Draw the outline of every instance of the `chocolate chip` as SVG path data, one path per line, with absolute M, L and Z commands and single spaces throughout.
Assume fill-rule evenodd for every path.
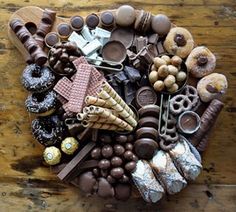
M 176 34 L 174 40 L 178 46 L 185 46 L 186 45 L 186 41 L 185 37 L 181 34 Z

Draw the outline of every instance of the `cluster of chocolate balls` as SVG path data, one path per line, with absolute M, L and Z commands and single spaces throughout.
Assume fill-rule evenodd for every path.
M 182 60 L 179 56 L 175 56 L 171 57 L 167 55 L 164 55 L 160 57 L 155 57 L 153 60 L 153 64 L 150 71 L 149 76 L 149 80 L 150 82 L 153 86 L 155 91 L 159 92 L 162 91 L 167 91 L 171 93 L 173 93 L 177 91 L 184 83 L 185 82 L 187 77 L 187 73 L 181 69 Z

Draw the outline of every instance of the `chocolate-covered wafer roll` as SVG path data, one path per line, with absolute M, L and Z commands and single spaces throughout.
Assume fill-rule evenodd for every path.
M 36 35 L 43 38 L 47 35 L 46 34 L 50 32 L 52 27 L 52 25 L 47 24 L 43 22 L 40 22 L 40 23 L 36 32 Z
M 206 134 L 214 124 L 216 121 L 216 120 L 224 105 L 222 102 L 216 99 L 213 99 L 201 117 L 201 125 L 198 131 L 189 138 L 190 142 L 195 146 L 198 146 L 201 141 Z
M 49 25 L 53 25 L 54 19 L 55 21 L 56 13 L 56 12 L 52 10 L 46 8 L 43 13 L 41 21 Z
M 22 28 L 23 24 L 19 19 L 12 19 L 9 24 L 12 30 L 16 33 Z
M 169 194 L 174 194 L 180 192 L 187 184 L 186 180 L 180 175 L 168 153 L 165 152 L 161 150 L 156 152 L 153 158 L 151 159 L 150 164 L 154 171 L 158 180 L 164 185 L 164 187 Z
M 26 28 L 22 26 L 16 33 L 16 35 L 23 45 L 26 41 L 30 38 L 30 37 L 29 33 L 28 33 Z
M 188 180 L 195 180 L 196 177 L 200 174 L 202 166 L 191 151 L 189 146 L 186 140 L 183 136 L 181 136 L 179 141 L 175 147 L 169 151 L 170 156 L 173 160 L 180 173 Z
M 147 161 L 143 160 L 139 160 L 137 163 L 135 171 L 132 173 L 131 174 L 133 180 L 140 193 L 145 201 L 155 203 L 163 197 L 164 191 L 163 187 L 162 187 L 155 177 L 150 166 Z

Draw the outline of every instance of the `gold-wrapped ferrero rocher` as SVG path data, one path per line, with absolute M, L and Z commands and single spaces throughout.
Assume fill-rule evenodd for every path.
M 74 153 L 78 148 L 79 144 L 77 140 L 75 138 L 71 137 L 68 137 L 64 139 L 61 144 L 61 150 L 66 154 L 70 155 Z
M 61 159 L 61 153 L 59 149 L 53 146 L 45 148 L 43 155 L 45 162 L 50 165 L 55 165 L 59 163 Z

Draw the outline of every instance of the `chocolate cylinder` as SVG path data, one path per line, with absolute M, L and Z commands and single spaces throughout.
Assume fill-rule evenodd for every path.
M 43 13 L 41 21 L 49 25 L 53 25 L 54 20 L 55 22 L 56 12 L 52 10 L 46 8 Z
M 19 19 L 15 19 L 11 20 L 9 24 L 12 30 L 16 33 L 22 28 L 23 24 Z
M 215 123 L 218 116 L 222 109 L 224 105 L 222 102 L 216 99 L 213 99 L 201 117 L 201 125 L 198 131 L 189 138 L 190 142 L 195 146 L 198 146 L 199 144 L 210 129 Z M 204 139 L 205 141 L 207 140 L 205 139 Z M 201 145 L 203 145 L 202 143 Z
M 43 38 L 47 35 L 46 34 L 50 32 L 52 27 L 52 25 L 49 25 L 42 22 L 41 21 L 36 32 L 36 35 Z

